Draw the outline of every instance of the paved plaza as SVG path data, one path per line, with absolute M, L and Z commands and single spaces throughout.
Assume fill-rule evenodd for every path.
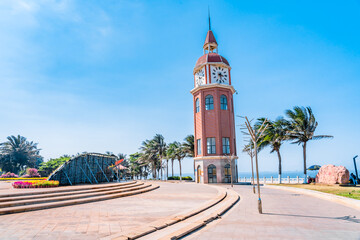
M 271 189 L 266 187 L 262 188 L 263 212 L 265 214 L 259 215 L 257 208 L 257 195 L 253 194 L 251 186 L 241 186 L 237 185 L 233 187 L 240 195 L 241 201 L 219 220 L 214 221 L 202 229 L 186 238 L 190 240 L 204 240 L 257 239 L 348 239 L 360 239 L 360 212 L 354 209 L 332 202 L 306 195 L 299 194 L 288 191 Z
M 91 239 L 96 239 L 119 233 L 126 230 L 150 224 L 150 223 L 183 211 L 189 211 L 200 206 L 206 202 L 216 197 L 218 192 L 215 188 L 204 185 L 189 183 L 166 183 L 156 182 L 161 188 L 147 193 L 121 198 L 91 203 L 22 213 L 13 214 L 0 216 L 0 227 L 1 239 Z M 32 189 L 20 189 L 20 191 L 27 191 Z M 3 184 L 1 188 L 7 188 Z
M 119 234 L 132 229 L 148 226 L 152 223 L 176 214 L 193 210 L 214 199 L 219 193 L 217 189 L 208 185 L 189 183 L 169 183 L 156 182 L 160 188 L 150 192 L 122 198 L 72 206 L 6 215 L 0 216 L 0 225 L 1 239 L 97 239 Z M 234 185 L 234 189 L 240 196 L 240 201 L 220 219 L 212 222 L 203 228 L 188 236 L 184 239 L 198 240 L 239 239 L 352 239 L 360 239 L 360 212 L 346 206 L 314 197 L 283 190 L 273 189 L 262 187 L 263 210 L 264 214 L 260 215 L 257 210 L 257 195 L 253 194 L 251 186 Z M 9 184 L 1 183 L 1 194 L 8 189 Z M 230 185 L 215 185 L 228 188 Z M 32 191 L 29 189 L 20 189 L 19 191 Z M 12 193 L 17 191 L 11 189 Z

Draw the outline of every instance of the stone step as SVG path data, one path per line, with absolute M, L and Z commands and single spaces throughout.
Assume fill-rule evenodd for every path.
M 15 201 L 42 198 L 50 197 L 63 196 L 77 194 L 82 194 L 94 192 L 101 192 L 110 190 L 123 189 L 124 189 L 140 185 L 142 185 L 145 183 L 133 182 L 130 184 L 123 185 L 123 184 L 119 185 L 105 186 L 101 188 L 91 189 L 85 190 L 81 190 L 62 192 L 58 192 L 52 193 L 54 192 L 48 193 L 49 192 L 44 193 L 29 195 L 10 197 L 6 197 L 0 198 L 0 204 L 3 202 Z
M 0 208 L 19 206 L 24 205 L 28 205 L 42 203 L 60 201 L 62 201 L 74 199 L 85 198 L 104 195 L 119 193 L 123 192 L 127 192 L 144 188 L 148 187 L 148 185 L 144 185 L 144 183 L 137 183 L 134 187 L 134 185 L 123 186 L 122 188 L 118 189 L 111 188 L 109 189 L 101 189 L 104 191 L 98 191 L 86 193 L 82 193 L 78 194 L 78 192 L 72 192 L 72 194 L 70 195 L 60 196 L 40 197 L 42 198 L 31 199 L 12 201 L 1 202 L 0 204 Z
M 51 202 L 43 203 L 28 205 L 11 207 L 3 208 L 0 209 L 0 215 L 11 214 L 15 213 L 31 211 L 59 207 L 68 206 L 77 204 L 81 204 L 94 202 L 123 197 L 134 195 L 147 192 L 159 188 L 159 186 L 154 184 L 144 184 L 142 189 L 135 190 L 119 193 L 110 194 L 85 198 L 75 199 L 55 202 Z
M 42 188 L 36 189 L 32 189 L 34 188 L 28 189 L 18 189 L 21 190 L 29 190 L 29 192 L 24 192 L 5 194 L 0 194 L 0 198 L 12 197 L 23 196 L 52 193 L 67 192 L 79 191 L 83 190 L 94 189 L 98 189 L 108 187 L 113 187 L 127 185 L 135 183 L 137 181 L 130 181 L 132 182 L 116 183 L 111 183 L 97 184 L 89 185 L 91 184 L 84 185 L 86 186 L 82 185 L 71 186 L 71 188 L 67 187 L 46 188 L 40 189 Z

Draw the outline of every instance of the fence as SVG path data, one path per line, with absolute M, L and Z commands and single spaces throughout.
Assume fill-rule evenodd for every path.
M 289 176 L 285 178 L 281 178 L 281 183 L 286 183 L 293 184 L 302 183 L 304 182 L 304 178 L 300 178 L 298 175 L 296 178 L 290 178 Z M 272 177 L 269 178 L 263 177 L 258 179 L 261 184 L 266 184 L 266 183 L 270 184 L 274 184 L 279 183 L 279 179 L 277 176 L 276 178 Z M 243 177 L 239 177 L 239 182 L 247 182 L 251 183 L 252 182 L 252 178 Z M 255 184 L 256 182 L 256 176 L 255 178 Z
M 104 182 L 111 182 L 114 175 L 114 173 L 109 166 L 115 164 L 117 157 L 113 155 L 106 155 L 94 153 L 87 153 L 76 156 L 65 163 L 56 170 L 49 176 L 48 180 L 55 180 L 59 181 L 60 185 L 70 185 L 82 183 L 87 183 L 94 184 Z

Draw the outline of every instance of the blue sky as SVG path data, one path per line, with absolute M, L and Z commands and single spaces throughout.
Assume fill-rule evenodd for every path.
M 180 141 L 188 134 L 193 133 L 192 97 L 189 92 L 193 87 L 192 71 L 196 61 L 202 54 L 202 47 L 207 31 L 207 9 L 209 4 L 211 10 L 212 28 L 219 44 L 219 53 L 228 59 L 232 67 L 232 82 L 238 93 L 235 97 L 235 114 L 255 118 L 263 116 L 274 119 L 296 105 L 312 107 L 319 123 L 317 134 L 333 134 L 335 139 L 310 142 L 308 146 L 308 164 L 337 164 L 352 168 L 352 157 L 360 152 L 360 106 L 360 34 L 358 30 L 360 3 L 356 1 L 303 1 L 297 4 L 289 1 L 95 1 L 31 1 L 2 0 L 0 7 L 0 142 L 5 141 L 7 136 L 20 134 L 38 143 L 42 154 L 46 159 L 79 152 L 123 152 L 129 154 L 137 151 L 142 141 L 158 133 L 164 134 L 167 142 Z M 285 144 L 282 148 L 284 171 L 302 170 L 302 151 L 300 146 Z M 277 171 L 277 157 L 265 149 L 260 155 L 260 171 Z M 249 159 L 239 151 L 239 171 L 249 171 Z M 237 126 L 237 140 L 238 150 L 244 144 L 242 134 Z M 183 172 L 192 172 L 192 160 L 185 160 Z M 236 119 L 238 125 L 242 119 Z

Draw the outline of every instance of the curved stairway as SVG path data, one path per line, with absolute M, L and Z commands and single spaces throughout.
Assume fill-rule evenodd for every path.
M 139 194 L 153 190 L 159 187 L 158 185 L 134 181 L 132 182 L 109 184 L 78 186 L 55 189 L 45 189 L 42 191 L 31 191 L 35 189 L 27 189 L 31 192 L 25 192 L 0 195 L 0 215 L 45 209 L 93 202 Z

